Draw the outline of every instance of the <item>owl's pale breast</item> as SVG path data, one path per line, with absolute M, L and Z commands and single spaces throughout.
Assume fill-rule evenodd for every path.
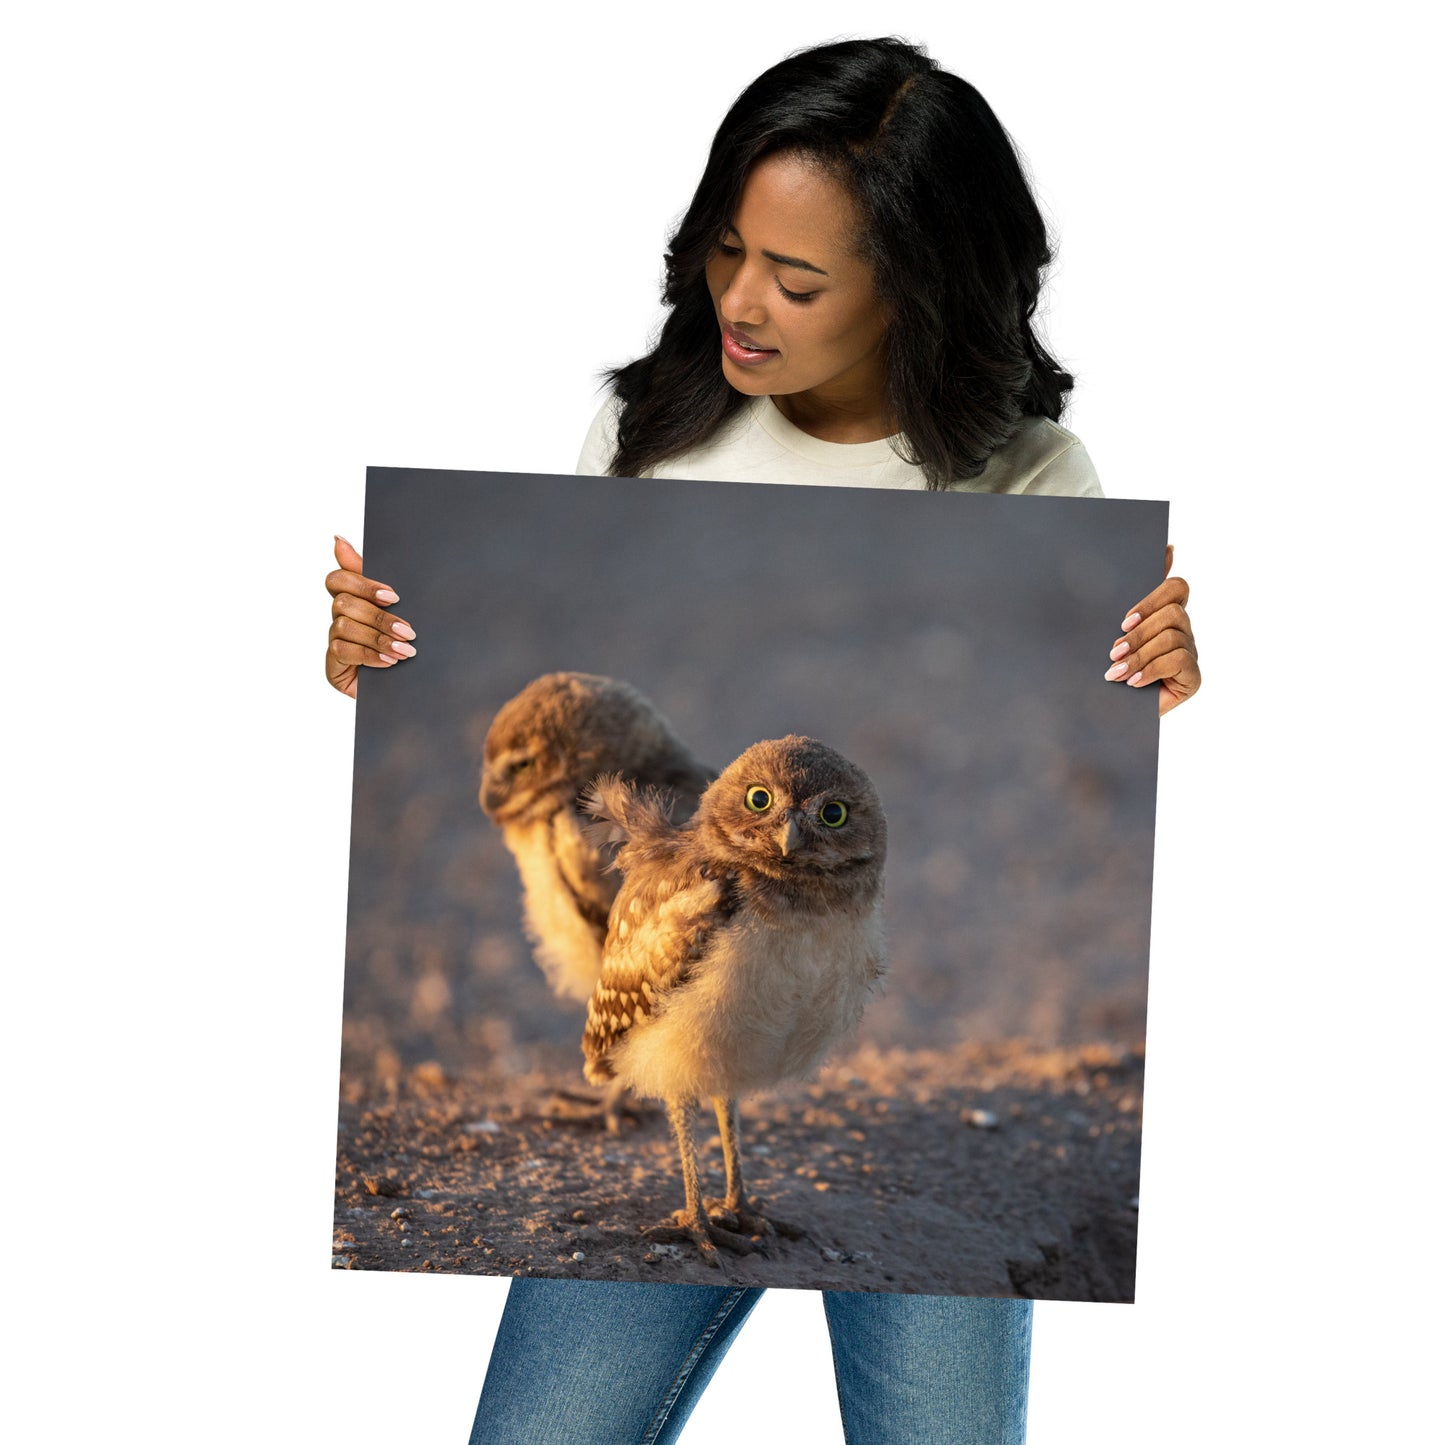
M 587 912 L 604 916 L 617 887 L 616 875 L 603 873 L 603 861 L 584 839 L 579 821 L 565 810 L 548 819 L 504 829 L 504 841 L 515 859 L 523 887 L 525 927 L 534 947 L 534 954 L 555 994 L 585 1002 L 590 997 L 601 973 L 604 930 Z
M 692 966 L 686 983 L 667 994 L 645 1026 L 632 1029 L 611 1055 L 615 1071 L 635 1092 L 650 1097 L 740 1095 L 809 1075 L 858 1024 L 867 998 L 884 967 L 881 901 L 861 917 L 839 913 L 768 924 L 751 915 L 737 918 L 716 932 L 704 957 Z

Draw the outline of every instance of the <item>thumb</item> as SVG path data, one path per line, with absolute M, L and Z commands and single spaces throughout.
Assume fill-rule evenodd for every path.
M 1172 543 L 1166 544 L 1166 562 L 1164 575 L 1166 578 L 1172 573 L 1174 554 L 1174 547 Z
M 334 534 L 335 546 L 334 556 L 339 566 L 344 570 L 361 573 L 363 565 L 361 554 L 343 537 L 338 534 Z

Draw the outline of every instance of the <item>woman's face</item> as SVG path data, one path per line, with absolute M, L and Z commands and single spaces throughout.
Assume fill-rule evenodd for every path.
M 720 327 L 723 371 L 732 387 L 747 394 L 798 397 L 805 392 L 817 406 L 862 414 L 882 408 L 884 393 L 884 338 L 889 320 L 876 294 L 871 268 L 854 251 L 860 221 L 850 196 L 817 166 L 795 156 L 777 155 L 764 158 L 749 172 L 733 219 L 706 268 L 707 281 Z

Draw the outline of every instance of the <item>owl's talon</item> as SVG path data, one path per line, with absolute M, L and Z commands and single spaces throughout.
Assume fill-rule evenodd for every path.
M 667 1219 L 642 1231 L 649 1239 L 661 1242 L 680 1242 L 690 1239 L 709 1263 L 720 1266 L 718 1246 L 738 1254 L 760 1253 L 761 1247 L 758 1242 L 715 1222 L 700 1214 L 697 1219 L 690 1218 L 686 1210 L 677 1210 Z
M 779 1237 L 791 1240 L 805 1239 L 807 1235 L 803 1229 L 786 1221 L 764 1216 L 751 1205 L 729 1206 L 725 1200 L 708 1198 L 704 1202 L 710 1220 L 726 1229 L 769 1242 Z

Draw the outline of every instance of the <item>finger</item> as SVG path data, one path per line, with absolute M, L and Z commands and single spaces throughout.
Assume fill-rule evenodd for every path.
M 1166 545 L 1166 563 L 1163 575 L 1167 578 L 1171 572 L 1173 567 L 1174 551 L 1174 546 L 1171 542 Z
M 1129 611 L 1121 624 L 1121 630 L 1126 633 L 1132 631 L 1144 618 L 1167 604 L 1176 603 L 1182 606 L 1187 604 L 1189 596 L 1189 585 L 1182 577 L 1168 577 Z
M 357 644 L 391 660 L 399 660 L 415 656 L 417 650 L 408 642 L 348 617 L 343 616 L 334 620 L 329 636 Z
M 1200 677 L 1197 660 L 1192 652 L 1181 647 L 1166 652 L 1149 662 L 1139 671 L 1128 679 L 1128 686 L 1142 687 L 1167 679 L 1178 689 L 1188 695 L 1198 688 Z
M 398 594 L 391 588 L 347 569 L 341 569 L 329 573 L 325 580 L 326 589 L 334 596 L 341 593 L 348 593 L 366 598 L 383 605 L 390 605 L 400 600 Z
M 349 593 L 339 593 L 333 596 L 332 609 L 333 619 L 345 616 L 375 629 L 383 635 L 389 634 L 412 642 L 417 638 L 414 629 L 405 621 L 361 598 Z
M 1188 633 L 1175 629 L 1167 629 L 1147 642 L 1128 658 L 1123 660 L 1129 676 L 1146 668 L 1157 659 L 1176 651 L 1188 654 L 1198 662 L 1192 640 Z
M 1185 608 L 1179 603 L 1170 603 L 1143 618 L 1125 635 L 1117 638 L 1109 653 L 1110 661 L 1117 662 L 1137 652 L 1148 641 L 1165 631 L 1176 630 L 1183 633 L 1192 640 L 1192 626 Z
M 342 665 L 353 666 L 389 667 L 402 660 L 400 655 L 378 653 L 376 649 L 341 638 L 331 638 L 328 643 L 328 658 Z
M 334 534 L 335 547 L 334 554 L 339 567 L 346 570 L 358 573 L 363 572 L 363 562 L 361 553 L 346 539 L 338 534 Z

